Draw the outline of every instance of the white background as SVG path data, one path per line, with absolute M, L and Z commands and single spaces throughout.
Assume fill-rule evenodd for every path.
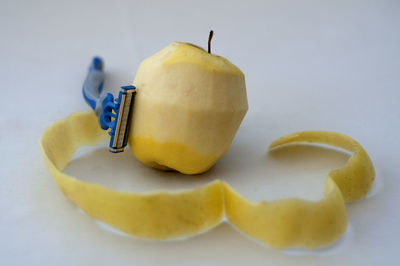
M 0 152 L 0 265 L 142 265 L 151 264 L 190 265 L 194 264 L 293 265 L 400 265 L 398 256 L 400 231 L 399 188 L 400 73 L 400 1 L 377 1 L 193 1 L 28 1 L 2 0 L 0 4 Z M 377 175 L 373 189 L 366 198 L 348 205 L 349 228 L 344 236 L 332 246 L 316 251 L 305 251 L 300 249 L 279 251 L 251 240 L 235 231 L 226 222 L 206 233 L 184 240 L 160 242 L 137 239 L 112 230 L 82 213 L 61 194 L 46 169 L 40 155 L 37 142 L 44 129 L 54 121 L 76 111 L 89 109 L 81 95 L 81 87 L 92 55 L 101 55 L 106 63 L 107 77 L 105 87 L 115 89 L 132 81 L 140 61 L 174 41 L 186 41 L 205 47 L 209 29 L 215 30 L 212 51 L 227 58 L 242 69 L 246 76 L 249 110 L 228 153 L 205 175 L 188 177 L 174 173 L 165 174 L 143 166 L 128 152 L 116 155 L 109 154 L 104 146 L 81 150 L 65 171 L 84 180 L 101 183 L 113 188 L 135 191 L 197 187 L 217 178 L 227 181 L 242 194 L 253 200 L 269 200 L 293 196 L 311 199 L 321 199 L 325 177 L 330 170 L 342 166 L 349 157 L 345 153 L 320 147 L 293 146 L 268 154 L 267 146 L 275 138 L 298 130 L 332 130 L 350 135 L 363 145 L 373 160 Z

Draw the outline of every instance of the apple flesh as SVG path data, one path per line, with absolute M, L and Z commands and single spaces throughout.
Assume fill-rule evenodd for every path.
M 248 108 L 244 74 L 234 65 L 225 58 L 211 54 L 201 48 L 191 44 L 174 42 L 152 56 L 144 60 L 140 65 L 133 83 L 137 89 L 129 138 L 129 145 L 136 158 L 148 166 L 163 170 L 175 170 L 185 174 L 197 174 L 207 171 L 227 152 L 244 116 Z

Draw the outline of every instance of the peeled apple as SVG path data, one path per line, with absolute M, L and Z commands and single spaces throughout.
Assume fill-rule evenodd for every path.
M 133 83 L 137 90 L 129 139 L 129 145 L 136 158 L 148 166 L 162 170 L 175 170 L 185 174 L 198 174 L 206 171 L 212 167 L 228 150 L 239 126 L 248 109 L 245 81 L 244 73 L 225 58 L 209 53 L 200 47 L 187 43 L 174 42 L 152 56 L 144 60 L 140 65 Z

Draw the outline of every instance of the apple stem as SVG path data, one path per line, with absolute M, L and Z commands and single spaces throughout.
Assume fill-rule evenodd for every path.
M 213 37 L 214 32 L 213 31 L 212 29 L 209 34 L 208 43 L 208 53 L 211 53 L 211 41 Z

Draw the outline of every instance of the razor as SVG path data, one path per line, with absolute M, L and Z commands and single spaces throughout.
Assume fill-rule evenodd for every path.
M 130 122 L 131 120 L 134 100 L 136 93 L 136 87 L 131 85 L 126 86 L 122 86 L 119 92 L 118 98 L 114 99 L 114 96 L 110 93 L 103 93 L 103 88 L 105 76 L 103 59 L 96 57 L 92 60 L 87 75 L 82 88 L 83 96 L 85 100 L 94 111 L 99 120 L 100 127 L 104 130 L 112 129 L 108 132 L 111 137 L 109 145 L 109 151 L 113 153 L 123 152 L 126 146 L 128 141 Z

